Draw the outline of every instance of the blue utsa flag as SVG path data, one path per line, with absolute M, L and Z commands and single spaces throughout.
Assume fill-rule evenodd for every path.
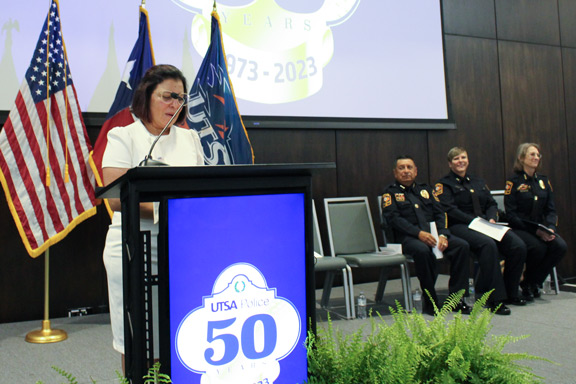
M 187 116 L 187 122 L 189 127 L 198 131 L 201 139 L 204 152 L 205 164 L 210 165 L 239 164 L 253 164 L 253 153 L 249 138 L 238 110 L 226 63 L 219 18 L 215 9 L 212 13 L 211 30 L 211 41 L 196 78 L 190 91 L 189 110 Z

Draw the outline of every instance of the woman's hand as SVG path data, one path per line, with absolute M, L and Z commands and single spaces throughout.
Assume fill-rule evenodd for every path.
M 537 229 L 536 234 L 539 238 L 546 242 L 547 242 L 551 241 L 555 239 L 555 235 L 547 232 L 540 229 Z M 551 230 L 552 232 L 554 231 L 552 230 Z

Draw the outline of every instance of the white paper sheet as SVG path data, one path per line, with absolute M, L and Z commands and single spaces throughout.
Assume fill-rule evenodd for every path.
M 435 254 L 436 259 L 442 259 L 443 257 L 443 252 L 438 249 L 438 243 L 439 239 L 437 227 L 435 222 L 430 222 L 430 232 L 435 239 L 436 239 L 437 245 L 432 249 L 434 256 Z
M 500 241 L 506 233 L 510 228 L 506 226 L 494 223 L 491 223 L 483 218 L 477 217 L 469 224 L 469 228 L 473 230 L 477 231 L 494 239 Z

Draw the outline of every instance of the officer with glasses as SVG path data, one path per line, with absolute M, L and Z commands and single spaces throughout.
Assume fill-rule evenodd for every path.
M 555 207 L 552 185 L 547 177 L 537 172 L 541 164 L 542 157 L 539 144 L 533 143 L 523 143 L 518 146 L 513 174 L 506 183 L 504 200 L 507 220 L 514 231 L 525 243 L 527 247 L 526 269 L 524 273 L 524 277 L 520 285 L 523 297 L 529 302 L 541 296 L 539 288 L 547 277 L 564 256 L 567 250 L 567 244 L 556 232 L 558 218 Z

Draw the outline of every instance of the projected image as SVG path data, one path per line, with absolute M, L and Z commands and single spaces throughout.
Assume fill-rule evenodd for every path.
M 311 11 L 310 5 L 297 2 L 283 6 L 273 1 L 259 1 L 247 2 L 244 6 L 219 5 L 219 11 L 222 21 L 226 26 L 223 32 L 229 72 L 237 92 L 236 96 L 240 99 L 259 103 L 272 104 L 284 103 L 304 99 L 318 92 L 323 86 L 323 69 L 333 57 L 334 47 L 332 27 L 344 22 L 353 15 L 361 0 L 316 2 L 321 6 Z M 189 0 L 171 0 L 194 14 L 191 30 L 191 37 L 194 47 L 198 53 L 203 53 L 208 48 L 205 33 L 210 30 L 210 16 L 212 9 L 211 3 Z
M 366 119 L 448 119 L 440 0 L 219 0 L 217 4 L 230 76 L 242 116 Z M 72 0 L 60 0 L 63 33 L 72 74 L 83 111 L 106 113 L 111 105 L 138 31 L 138 2 L 103 0 L 87 9 L 86 3 Z M 181 68 L 192 85 L 209 43 L 212 0 L 185 0 L 157 1 L 149 0 L 146 5 L 149 14 L 152 42 L 156 63 L 171 63 Z M 47 5 L 44 0 L 31 0 L 26 2 L 8 2 L 0 15 L 0 77 L 3 87 L 0 97 L 0 111 L 11 109 L 40 32 Z

